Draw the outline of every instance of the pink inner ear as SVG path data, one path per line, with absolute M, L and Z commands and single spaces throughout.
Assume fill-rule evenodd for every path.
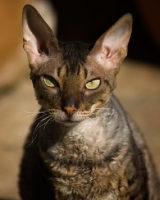
M 106 58 L 107 59 L 111 57 L 112 55 L 111 56 L 111 51 L 109 47 L 104 45 L 102 48 L 101 56 L 101 60 L 102 59 Z
M 97 40 L 91 52 L 90 56 L 94 57 L 94 58 L 98 64 L 99 64 L 106 69 L 115 69 L 115 68 L 119 69 L 119 66 L 127 54 L 127 46 L 130 38 L 132 27 L 132 19 L 131 15 L 128 15 L 128 14 L 124 16 L 107 31 Z

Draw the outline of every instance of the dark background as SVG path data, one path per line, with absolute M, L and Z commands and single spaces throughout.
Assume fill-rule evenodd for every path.
M 90 43 L 95 41 L 113 24 L 123 15 L 126 13 L 131 13 L 134 19 L 132 36 L 129 45 L 129 51 L 128 58 L 137 59 L 141 61 L 150 62 L 159 65 L 160 63 L 160 1 L 156 0 L 99 0 L 95 1 L 89 0 L 50 0 L 54 6 L 57 11 L 58 15 L 58 39 L 65 41 L 76 40 L 85 42 Z

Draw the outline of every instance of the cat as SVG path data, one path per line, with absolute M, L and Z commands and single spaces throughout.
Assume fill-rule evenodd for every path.
M 127 54 L 127 48 L 132 29 L 132 14 L 125 14 L 93 44 L 86 44 L 79 42 L 61 42 L 54 36 L 53 32 L 34 7 L 30 5 L 26 5 L 23 10 L 23 40 L 24 48 L 27 54 L 31 71 L 30 75 L 38 102 L 41 108 L 37 117 L 32 126 L 24 147 L 24 153 L 20 168 L 20 178 L 19 182 L 20 194 L 22 200 L 160 200 L 160 187 L 158 177 L 145 143 L 139 131 L 127 114 L 124 111 L 119 102 L 112 92 L 116 86 L 116 76 L 120 70 L 120 65 Z

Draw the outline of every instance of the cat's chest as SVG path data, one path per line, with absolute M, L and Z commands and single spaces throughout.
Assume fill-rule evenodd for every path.
M 108 165 L 103 163 L 99 164 L 95 164 L 87 163 L 81 165 L 69 163 L 64 164 L 56 162 L 52 162 L 50 166 L 52 172 L 52 176 L 50 179 L 54 186 L 57 199 L 66 199 L 64 200 L 72 199 L 71 196 L 74 196 L 75 200 L 83 199 L 94 200 L 105 200 L 118 199 L 118 197 L 122 197 L 120 199 L 126 200 L 129 199 L 128 192 L 128 181 L 126 176 L 125 178 L 125 170 L 123 167 L 119 167 L 116 163 L 111 163 Z M 117 174 L 117 170 L 120 172 Z
M 54 160 L 59 160 L 64 162 L 69 160 L 76 163 L 78 162 L 82 163 L 85 160 L 101 160 L 102 158 L 106 153 L 106 148 L 109 142 L 107 138 L 107 126 L 103 125 L 102 126 L 102 121 L 98 120 L 93 122 L 87 121 L 82 123 L 74 127 L 70 128 L 59 129 L 56 127 L 57 129 L 50 129 L 46 135 L 46 133 L 42 134 L 42 137 L 40 137 L 40 147 L 46 146 L 44 147 L 46 148 L 42 148 L 43 153 L 48 157 L 56 159 Z
M 126 188 L 128 187 L 126 177 L 124 176 L 125 172 L 125 168 L 120 165 L 122 159 L 127 149 L 124 149 L 119 155 L 119 150 L 117 146 L 111 148 L 111 143 L 113 139 L 107 132 L 108 131 L 107 126 L 103 125 L 102 121 L 97 121 L 94 123 L 85 123 L 70 130 L 61 138 L 53 144 L 49 142 L 49 138 L 46 142 L 48 141 L 48 148 L 44 151 L 42 150 L 43 159 L 51 171 L 53 176 L 52 175 L 51 180 L 57 192 L 57 199 L 63 199 L 60 194 L 65 195 L 67 200 L 71 194 L 75 194 L 75 199 L 81 199 L 80 197 L 87 199 L 97 200 L 104 199 L 116 199 L 116 193 L 126 197 Z M 112 151 L 115 153 L 111 156 Z M 45 138 L 42 138 L 43 143 Z M 116 172 L 119 171 L 119 174 Z M 57 132 L 54 134 L 58 134 Z
M 44 156 L 44 160 L 49 168 L 52 175 L 50 178 L 50 180 L 54 186 L 57 200 L 64 200 L 73 199 L 73 195 L 75 200 L 109 200 L 114 199 L 129 200 L 128 186 L 128 177 L 126 177 L 126 166 L 122 166 L 122 160 L 126 150 L 122 151 L 120 155 L 117 151 L 113 157 L 108 157 L 104 155 L 101 156 L 99 151 L 95 152 L 95 157 L 87 156 L 87 151 L 82 151 L 81 145 L 83 145 L 82 143 L 78 145 L 75 143 L 74 148 L 71 144 L 70 152 L 65 149 L 61 151 L 56 149 L 57 153 L 59 152 L 59 158 L 52 153 L 54 149 L 52 149 L 47 156 Z

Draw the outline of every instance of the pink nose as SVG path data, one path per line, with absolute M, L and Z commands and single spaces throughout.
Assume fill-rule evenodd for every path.
M 74 107 L 67 107 L 67 106 L 63 108 L 68 115 L 69 116 L 71 116 L 77 109 Z

